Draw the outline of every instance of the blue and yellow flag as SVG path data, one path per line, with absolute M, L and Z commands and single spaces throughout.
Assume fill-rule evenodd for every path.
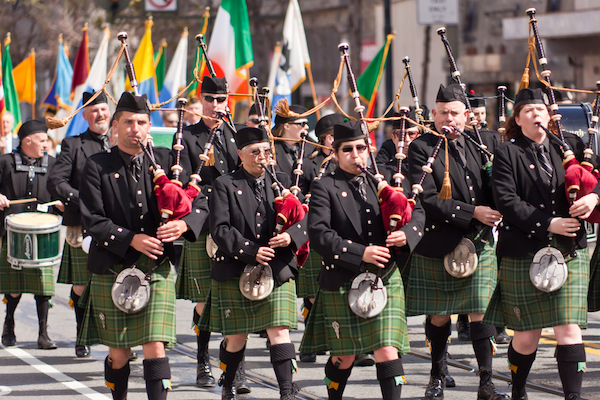
M 70 111 L 72 108 L 72 101 L 70 97 L 70 92 L 73 75 L 73 70 L 63 44 L 62 33 L 59 37 L 59 39 L 56 70 L 54 79 L 50 89 L 43 100 L 41 107 L 45 107 L 49 110 L 58 111 L 59 107 Z
M 133 59 L 133 64 L 138 84 L 138 91 L 139 95 L 146 94 L 150 103 L 153 104 L 158 104 L 158 94 L 156 80 L 156 75 L 154 65 L 154 54 L 152 42 L 152 29 L 153 23 L 150 19 L 145 22 L 145 33 L 141 41 L 138 49 Z M 163 127 L 161 115 L 157 112 L 153 112 L 150 117 L 153 126 L 158 127 Z M 127 90 L 133 90 L 128 79 L 127 84 Z

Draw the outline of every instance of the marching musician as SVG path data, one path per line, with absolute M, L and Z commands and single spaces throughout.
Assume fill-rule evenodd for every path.
M 507 351 L 512 378 L 512 399 L 526 399 L 526 380 L 534 360 L 543 327 L 553 327 L 557 343 L 556 356 L 565 399 L 579 399 L 585 367 L 586 356 L 580 328 L 587 326 L 587 295 L 589 264 L 585 229 L 581 229 L 580 218 L 586 219 L 599 203 L 600 189 L 596 186 L 593 191 L 570 204 L 565 191 L 565 174 L 561 147 L 545 131 L 542 126 L 556 132 L 556 125 L 552 120 L 541 89 L 522 89 L 515 99 L 515 111 L 507 125 L 507 135 L 510 140 L 496 148 L 493 171 L 493 192 L 495 201 L 504 218 L 499 227 L 498 255 L 500 259 L 500 272 L 499 281 L 483 321 L 494 325 L 505 324 L 516 332 Z M 561 252 L 568 269 L 568 277 L 563 286 L 552 292 L 541 291 L 530 279 L 530 267 L 536 264 L 534 254 L 542 249 Z M 579 160 L 583 157 L 583 143 L 570 133 L 564 133 L 565 138 Z M 575 255 L 570 253 L 576 247 Z
M 312 184 L 308 226 L 311 247 L 323 257 L 319 280 L 320 289 L 310 314 L 301 346 L 301 351 L 312 352 L 329 350 L 331 355 L 325 367 L 325 372 L 329 399 L 341 399 L 355 360 L 356 355 L 373 351 L 377 362 L 376 368 L 383 399 L 399 399 L 404 381 L 402 361 L 398 354 L 409 351 L 402 280 L 396 262 L 405 262 L 409 254 L 416 246 L 422 236 L 425 217 L 423 209 L 417 204 L 410 221 L 399 230 L 388 234 L 385 230 L 375 184 L 369 180 L 357 165 L 367 166 L 369 155 L 366 138 L 361 129 L 360 122 L 347 122 L 334 125 L 333 149 L 339 166 L 335 171 Z M 355 314 L 348 304 L 348 299 L 354 279 L 366 271 L 379 274 L 387 291 L 387 302 L 380 314 L 367 318 Z M 404 187 L 410 193 L 410 184 L 405 180 Z
M 468 95 L 470 104 L 473 112 L 475 121 L 477 122 L 480 129 L 486 127 L 487 127 L 487 116 L 486 103 L 485 98 L 483 93 L 476 94 L 472 89 Z
M 197 124 L 201 119 L 200 115 L 203 113 L 203 105 L 201 101 L 198 97 L 194 95 L 189 98 L 186 104 L 186 109 L 190 112 L 186 113 L 186 117 L 185 126 L 191 126 Z
M 77 325 L 77 333 L 79 334 L 85 311 L 78 303 L 91 275 L 87 268 L 87 255 L 82 248 L 83 231 L 81 218 L 79 188 L 83 177 L 83 169 L 88 158 L 97 153 L 110 151 L 111 146 L 107 135 L 110 119 L 110 112 L 105 93 L 101 92 L 95 99 L 84 107 L 82 114 L 89 127 L 86 131 L 75 137 L 62 139 L 62 150 L 50 172 L 47 187 L 51 194 L 61 200 L 65 206 L 62 223 L 67 227 L 67 237 L 57 282 L 72 285 L 70 296 L 75 313 Z M 81 358 L 90 356 L 90 347 L 75 344 L 75 352 L 77 357 Z M 84 92 L 82 101 L 85 105 L 95 93 Z
M 210 202 L 213 182 L 220 176 L 226 175 L 237 170 L 239 161 L 235 141 L 235 134 L 228 125 L 218 120 L 218 112 L 225 113 L 229 94 L 226 78 L 214 78 L 205 76 L 201 85 L 201 104 L 204 115 L 213 119 L 206 118 L 184 129 L 182 138 L 184 149 L 181 154 L 181 166 L 190 174 L 196 171 L 200 162 L 199 155 L 203 154 L 212 128 L 217 130 L 213 144 L 213 152 L 214 164 L 205 163 L 201 171 L 201 185 Z M 212 261 L 206 250 L 206 244 L 208 233 L 208 223 L 206 223 L 198 240 L 194 243 L 185 242 L 176 284 L 177 290 L 177 298 L 189 299 L 196 304 L 194 311 L 193 320 L 196 327 L 203 310 L 211 285 L 210 273 Z M 211 370 L 209 349 L 210 331 L 196 329 L 198 350 L 197 355 L 197 387 L 215 387 L 215 380 Z M 243 361 L 236 379 L 236 385 L 240 393 L 249 393 L 251 389 L 246 380 Z
M 246 126 L 251 127 L 258 128 L 260 125 L 260 120 L 257 112 L 257 108 L 256 104 L 252 104 L 248 112 L 248 115 L 246 121 Z
M 288 117 L 277 114 L 274 120 L 275 124 L 272 129 L 273 136 L 289 140 L 275 140 L 275 148 L 277 164 L 276 169 L 286 174 L 293 180 L 295 176 L 293 172 L 301 155 L 300 152 L 301 145 L 300 141 L 302 137 L 307 135 L 309 127 L 307 117 Z M 293 112 L 300 114 L 306 113 L 307 109 L 300 105 L 290 105 L 289 109 Z M 305 149 L 305 154 L 309 154 L 313 152 L 315 147 L 307 143 Z
M 201 194 L 194 199 L 191 211 L 181 219 L 162 223 L 153 189 L 152 176 L 148 173 L 151 162 L 141 149 L 140 143 L 147 144 L 150 127 L 150 112 L 146 95 L 137 96 L 125 91 L 118 102 L 112 127 L 118 134 L 117 146 L 109 153 L 102 152 L 90 157 L 84 168 L 80 189 L 81 209 L 83 224 L 93 239 L 88 259 L 88 268 L 93 275 L 79 302 L 87 307 L 84 322 L 78 341 L 80 345 L 104 344 L 110 348 L 105 361 L 105 379 L 114 399 L 125 399 L 127 394 L 130 348 L 142 344 L 145 359 L 143 365 L 148 399 L 166 399 L 171 377 L 169 361 L 165 353 L 165 346 L 173 346 L 176 341 L 175 328 L 175 292 L 169 259 L 174 254 L 173 241 L 182 236 L 187 240 L 195 240 L 208 214 L 207 199 Z M 113 302 L 111 292 L 114 284 L 118 290 L 127 290 L 115 281 L 117 275 L 133 265 L 144 274 L 149 275 L 150 298 L 146 306 L 137 312 L 126 313 Z M 174 160 L 173 153 L 165 148 L 154 147 L 153 152 L 157 163 L 167 170 Z
M 272 189 L 273 179 L 262 167 L 272 155 L 267 134 L 263 129 L 247 127 L 239 130 L 236 136 L 236 143 L 242 166 L 238 171 L 218 178 L 214 181 L 209 220 L 211 233 L 218 248 L 211 271 L 212 284 L 206 312 L 201 318 L 198 328 L 221 333 L 226 336 L 220 347 L 219 357 L 223 371 L 219 384 L 223 386 L 222 399 L 237 399 L 237 392 L 234 380 L 238 366 L 244 357 L 247 334 L 266 330 L 271 343 L 270 349 L 271 361 L 279 384 L 280 398 L 286 400 L 295 399 L 292 375 L 295 365 L 295 348 L 290 339 L 289 330 L 297 328 L 295 278 L 298 274 L 294 253 L 308 238 L 304 219 L 288 228 L 285 232 L 274 235 L 277 215 L 274 206 L 275 195 Z M 257 268 L 268 265 L 271 269 L 274 289 L 266 298 L 253 300 L 241 291 L 240 277 L 247 266 Z M 287 175 L 278 172 L 277 177 L 286 188 L 291 181 Z
M 425 399 L 443 398 L 445 384 L 447 344 L 451 329 L 450 314 L 470 314 L 470 330 L 472 343 L 480 371 L 479 399 L 504 399 L 509 397 L 496 390 L 492 382 L 492 342 L 496 328 L 481 323 L 497 280 L 497 270 L 494 241 L 490 228 L 501 219 L 501 214 L 489 206 L 491 199 L 487 198 L 484 186 L 483 155 L 476 146 L 453 129 L 446 135 L 449 148 L 449 165 L 445 165 L 443 149 L 432 165 L 433 173 L 427 174 L 422 184 L 423 191 L 421 198 L 427 217 L 424 237 L 412 256 L 407 299 L 408 315 L 427 315 L 425 331 L 431 347 L 432 366 L 430 380 L 425 393 Z M 456 128 L 463 132 L 468 115 L 464 93 L 459 85 L 453 84 L 446 87 L 440 85 L 433 114 L 434 125 L 438 132 L 443 132 L 443 127 Z M 413 141 L 409 149 L 408 160 L 411 182 L 418 182 L 422 174 L 421 167 L 425 165 L 439 139 L 436 135 L 426 134 Z M 471 276 L 455 277 L 445 270 L 444 263 L 446 255 L 466 246 L 465 242 L 470 244 L 477 256 L 477 268 Z M 442 199 L 438 197 L 443 187 L 445 166 L 449 169 L 451 188 L 451 199 Z M 496 141 L 490 132 L 481 132 L 482 138 L 489 151 L 493 151 Z
M 378 152 L 377 151 L 376 160 L 377 164 L 395 166 L 397 162 L 396 155 L 400 138 L 401 120 L 392 120 L 392 131 L 390 139 L 384 142 Z M 403 149 L 403 153 L 407 155 L 410 143 L 421 134 L 422 129 L 409 121 L 406 121 L 406 130 L 405 143 Z M 419 121 L 414 106 L 410 106 L 410 111 L 407 117 L 415 121 Z M 422 107 L 425 115 L 428 114 L 428 108 L 422 104 Z M 402 115 L 398 113 L 393 113 L 392 117 L 399 117 Z M 403 168 L 408 168 L 408 163 L 403 163 Z M 407 170 L 402 172 L 407 176 Z
M 36 211 L 37 204 L 49 202 L 54 199 L 46 188 L 49 172 L 56 160 L 47 154 L 47 128 L 44 122 L 37 120 L 24 122 L 17 133 L 21 144 L 10 154 L 6 154 L 0 157 L 0 206 L 2 221 L 10 214 Z M 0 224 L 0 238 L 3 239 L 0 254 L 0 293 L 5 294 L 6 314 L 1 340 L 4 346 L 15 346 L 16 342 L 14 313 L 23 293 L 30 293 L 34 294 L 39 322 L 39 334 L 37 343 L 39 349 L 56 349 L 57 345 L 49 338 L 47 330 L 48 322 L 49 301 L 55 292 L 54 274 L 53 266 L 34 268 L 13 269 L 7 260 L 7 244 L 5 223 Z M 11 205 L 9 200 L 24 199 L 36 197 L 37 201 Z M 61 203 L 56 207 L 61 211 L 65 210 Z

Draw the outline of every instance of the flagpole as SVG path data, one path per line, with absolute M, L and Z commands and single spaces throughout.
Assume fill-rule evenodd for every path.
M 315 88 L 310 64 L 306 65 L 306 69 L 310 84 L 313 98 L 313 106 L 315 106 L 318 104 L 316 92 Z M 317 110 L 316 113 L 317 115 L 317 119 L 320 119 L 320 110 Z
M 33 47 L 31 50 L 30 56 L 31 54 L 33 57 L 33 66 L 32 71 L 33 75 L 32 80 L 33 80 L 32 84 L 35 91 L 35 51 Z M 32 119 L 36 119 L 35 112 L 36 96 L 34 96 L 34 98 L 32 100 Z

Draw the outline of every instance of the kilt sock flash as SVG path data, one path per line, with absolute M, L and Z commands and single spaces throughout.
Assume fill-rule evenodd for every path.
M 284 344 L 271 345 L 270 352 L 271 361 L 279 384 L 280 394 L 282 397 L 289 394 L 292 394 L 293 390 L 293 381 L 292 360 L 295 359 L 295 348 L 293 343 L 282 343 Z
M 331 400 L 341 400 L 349 377 L 351 373 L 353 366 L 347 369 L 342 370 L 333 365 L 332 360 L 330 356 L 325 367 L 325 376 L 326 376 L 324 380 L 327 385 L 328 399 Z
M 572 345 L 557 345 L 556 352 L 556 357 L 558 364 L 558 368 L 563 387 L 566 400 L 570 394 L 580 394 L 584 372 L 586 368 L 585 364 L 586 360 L 585 348 L 583 344 L 574 344 Z
M 376 364 L 377 376 L 380 386 L 383 400 L 396 400 L 401 398 L 402 385 L 404 384 L 404 373 L 402 359 L 398 358 L 399 359 L 382 362 Z
M 508 349 L 508 360 L 510 364 L 509 369 L 511 370 L 513 399 L 516 396 L 525 396 L 526 392 L 526 381 L 536 356 L 537 350 L 529 355 L 524 355 L 517 352 L 514 349 L 511 342 Z

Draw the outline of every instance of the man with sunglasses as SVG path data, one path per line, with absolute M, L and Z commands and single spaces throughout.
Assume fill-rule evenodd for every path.
M 294 224 L 282 233 L 274 234 L 277 216 L 274 206 L 275 195 L 271 187 L 274 181 L 263 169 L 270 157 L 271 151 L 268 137 L 264 129 L 247 127 L 238 131 L 236 142 L 243 167 L 234 173 L 218 178 L 214 183 L 212 209 L 209 218 L 210 229 L 218 249 L 212 265 L 212 285 L 205 312 L 202 316 L 199 325 L 200 329 L 220 332 L 226 336 L 221 345 L 219 355 L 223 373 L 219 382 L 223 386 L 221 399 L 228 400 L 237 398 L 235 381 L 236 371 L 244 356 L 246 341 L 248 333 L 265 330 L 271 342 L 270 355 L 279 386 L 281 400 L 293 400 L 295 391 L 292 381 L 292 374 L 295 367 L 295 347 L 290 339 L 289 330 L 297 328 L 295 277 L 299 273 L 294 252 L 308 240 L 305 219 Z M 273 291 L 265 298 L 252 300 L 240 291 L 240 278 L 246 266 L 270 265 L 274 282 Z M 277 177 L 285 187 L 289 187 L 290 178 L 282 173 L 277 173 Z
M 213 156 L 214 162 L 205 163 L 200 174 L 202 179 L 201 184 L 203 193 L 208 196 L 210 208 L 212 205 L 211 200 L 212 186 L 215 180 L 220 176 L 226 175 L 238 169 L 238 155 L 233 132 L 228 125 L 219 121 L 217 112 L 225 112 L 227 107 L 228 93 L 228 84 L 224 78 L 214 78 L 206 76 L 202 80 L 200 102 L 203 114 L 210 118 L 203 118 L 199 122 L 184 129 L 182 137 L 184 149 L 181 155 L 181 165 L 189 174 L 195 173 L 200 162 L 199 154 L 203 154 L 211 130 L 215 129 L 216 134 L 213 143 Z M 211 283 L 210 274 L 212 262 L 206 251 L 208 233 L 208 222 L 204 227 L 197 241 L 193 243 L 185 242 L 180 263 L 180 267 L 176 284 L 177 298 L 187 299 L 196 303 L 193 318 L 195 325 L 202 314 Z M 209 350 L 210 332 L 197 330 L 198 355 L 197 376 L 196 387 L 215 387 L 215 380 L 211 370 Z M 242 361 L 236 381 L 236 385 L 239 393 L 249 393 L 250 389 L 245 378 L 244 364 Z
M 451 330 L 450 315 L 455 314 L 469 314 L 471 339 L 480 374 L 478 399 L 485 400 L 508 399 L 507 395 L 497 390 L 492 381 L 492 362 L 495 328 L 481 323 L 497 282 L 497 264 L 495 254 L 495 244 L 491 229 L 501 218 L 501 214 L 491 207 L 491 192 L 486 190 L 482 168 L 486 160 L 478 149 L 455 130 L 446 134 L 448 146 L 448 166 L 443 155 L 445 150 L 444 143 L 432 166 L 433 172 L 427 175 L 422 185 L 423 191 L 420 196 L 427 215 L 424 237 L 412 256 L 409 282 L 407 292 L 407 307 L 409 315 L 427 315 L 425 331 L 431 347 L 431 363 L 430 381 L 425 391 L 425 399 L 439 399 L 444 397 L 447 345 Z M 453 83 L 447 87 L 440 85 L 433 114 L 435 129 L 441 133 L 445 127 L 464 131 L 469 111 L 462 88 Z M 466 240 L 470 240 L 477 257 L 477 269 L 469 276 L 459 278 L 449 274 L 444 267 L 444 258 Z M 425 134 L 412 142 L 407 155 L 411 182 L 419 182 L 422 172 L 422 166 L 426 164 L 439 138 L 431 134 Z M 439 197 L 443 184 L 445 171 L 449 171 L 451 183 L 451 197 L 447 199 Z M 495 136 L 489 132 L 481 132 L 482 138 L 489 151 L 493 152 L 496 144 Z
M 326 382 L 329 399 L 341 399 L 355 360 L 356 355 L 373 351 L 377 362 L 376 367 L 383 400 L 400 399 L 402 386 L 405 382 L 402 361 L 398 354 L 409 350 L 402 281 L 397 265 L 404 262 L 422 236 L 425 217 L 423 209 L 417 204 L 410 221 L 399 230 L 388 234 L 385 229 L 378 199 L 376 186 L 357 165 L 367 166 L 369 155 L 366 137 L 361 130 L 360 122 L 347 122 L 334 125 L 334 152 L 339 167 L 332 173 L 312 183 L 311 190 L 311 201 L 308 219 L 310 244 L 323 258 L 319 279 L 319 290 L 307 323 L 300 351 L 316 352 L 329 350 L 331 355 L 325 367 Z M 382 280 L 387 291 L 387 303 L 379 314 L 365 318 L 354 313 L 347 301 L 354 279 L 367 271 L 377 274 Z M 404 180 L 404 190 L 410 193 L 410 183 Z
M 392 131 L 391 138 L 383 143 L 376 156 L 376 162 L 380 164 L 393 166 L 397 165 L 396 155 L 401 135 L 401 120 L 394 120 L 392 123 Z M 407 121 L 405 126 L 406 132 L 403 150 L 404 155 L 407 155 L 409 146 L 411 142 L 421 135 L 422 129 L 408 121 Z M 418 122 L 418 118 L 414 106 L 411 106 L 408 118 Z M 428 108 L 423 105 L 424 115 L 428 115 Z M 392 117 L 400 117 L 400 113 L 393 113 Z M 408 164 L 403 162 L 403 167 L 407 168 Z M 405 176 L 408 171 L 402 172 Z
M 296 117 L 284 117 L 278 114 L 275 117 L 275 125 L 272 129 L 272 132 L 275 137 L 281 138 L 281 140 L 275 140 L 275 146 L 277 166 L 278 170 L 290 176 L 293 183 L 295 180 L 295 176 L 293 172 L 300 156 L 300 150 L 301 146 L 300 141 L 302 137 L 307 135 L 309 129 L 307 117 L 294 118 Z M 306 108 L 300 105 L 290 105 L 290 110 L 298 114 L 302 114 L 306 112 Z M 310 154 L 315 150 L 314 146 L 307 143 L 305 150 L 305 154 Z

